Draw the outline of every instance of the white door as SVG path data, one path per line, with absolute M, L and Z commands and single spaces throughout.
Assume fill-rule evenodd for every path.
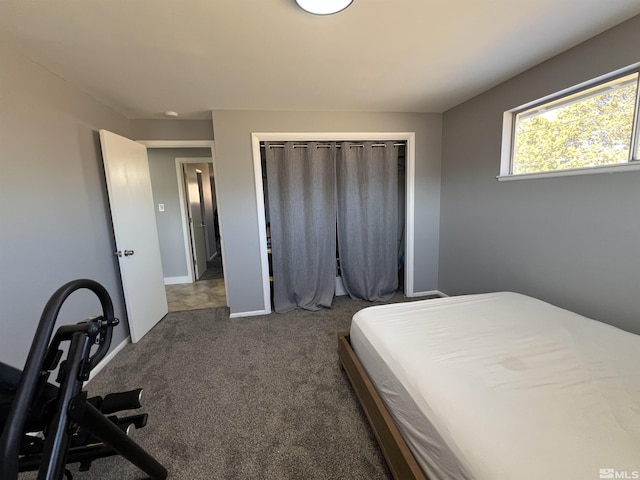
M 207 263 L 205 231 L 206 227 L 202 213 L 203 209 L 202 200 L 202 196 L 200 188 L 201 182 L 198 182 L 198 175 L 201 171 L 196 164 L 185 163 L 184 168 L 187 198 L 187 202 L 192 248 L 192 253 L 196 279 L 200 278 L 204 273 L 207 267 Z
M 116 246 L 116 254 L 119 260 L 121 276 L 132 342 L 137 342 L 168 313 L 168 308 L 163 276 L 146 146 L 105 130 L 99 130 Z

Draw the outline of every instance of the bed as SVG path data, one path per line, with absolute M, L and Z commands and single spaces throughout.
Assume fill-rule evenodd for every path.
M 502 292 L 376 306 L 363 309 L 354 315 L 350 331 L 339 333 L 338 353 L 341 363 L 359 399 L 394 477 L 399 480 L 539 480 L 543 479 L 584 480 L 606 478 L 640 478 L 640 337 L 518 293 Z

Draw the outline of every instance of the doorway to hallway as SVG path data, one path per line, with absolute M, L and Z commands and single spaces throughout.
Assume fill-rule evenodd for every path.
M 222 264 L 224 244 L 220 230 L 214 221 L 217 213 L 217 194 L 215 186 L 214 162 L 212 142 L 197 142 L 145 141 L 148 149 L 154 201 L 160 239 L 165 287 L 170 311 L 176 311 L 227 306 Z M 193 231 L 200 234 L 199 247 L 199 266 L 195 262 Z M 193 178 L 187 178 L 187 173 Z

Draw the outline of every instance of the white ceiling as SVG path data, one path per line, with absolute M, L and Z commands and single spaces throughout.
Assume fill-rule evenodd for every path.
M 0 2 L 0 36 L 42 66 L 131 118 L 158 118 L 165 110 L 175 110 L 185 118 L 210 118 L 208 111 L 218 109 L 411 112 L 441 112 L 639 13 L 639 0 L 355 0 L 349 8 L 334 16 L 313 16 L 302 11 L 290 0 L 4 0 Z

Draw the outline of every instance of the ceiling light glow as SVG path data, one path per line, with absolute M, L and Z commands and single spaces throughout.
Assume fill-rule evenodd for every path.
M 297 4 L 304 10 L 310 13 L 320 15 L 327 15 L 339 12 L 347 8 L 351 4 L 353 0 L 296 0 Z

